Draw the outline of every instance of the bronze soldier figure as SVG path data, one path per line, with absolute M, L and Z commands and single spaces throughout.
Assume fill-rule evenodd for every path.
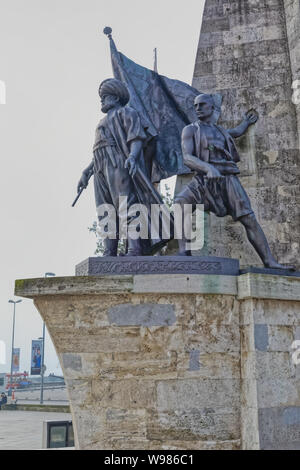
M 126 106 L 130 97 L 126 86 L 120 81 L 116 79 L 107 79 L 100 84 L 99 91 L 101 102 L 101 111 L 107 114 L 100 122 L 96 130 L 95 144 L 93 150 L 94 157 L 92 162 L 83 172 L 77 187 L 78 192 L 88 184 L 89 177 L 94 173 L 94 184 L 96 208 L 103 204 L 113 204 L 117 215 L 119 211 L 119 196 L 126 196 L 128 208 L 134 204 L 139 203 L 132 178 L 136 173 L 142 155 L 143 142 L 146 138 L 145 132 L 141 125 L 137 112 L 132 107 Z M 115 239 L 106 238 L 103 242 L 105 250 L 102 256 L 116 256 L 118 245 L 118 231 Z M 128 238 L 128 255 L 142 255 L 141 239 L 135 240 Z
M 260 257 L 265 267 L 272 268 L 293 269 L 293 266 L 283 266 L 276 261 L 271 252 L 265 235 L 253 212 L 249 198 L 238 177 L 239 171 L 237 164 L 240 159 L 233 139 L 241 136 L 247 131 L 248 127 L 256 122 L 259 117 L 253 112 L 247 113 L 242 123 L 234 129 L 227 130 L 213 123 L 214 104 L 211 95 L 201 94 L 195 98 L 194 105 L 198 120 L 184 128 L 182 134 L 182 145 L 184 164 L 196 172 L 191 182 L 184 187 L 181 193 L 177 195 L 175 202 L 183 207 L 186 204 L 204 204 L 204 211 L 210 211 L 220 217 L 231 215 L 234 220 L 242 223 L 246 230 L 248 239 Z M 187 239 L 183 238 L 179 242 L 179 255 L 191 255 L 191 252 L 186 250 Z
M 96 130 L 95 144 L 93 150 L 94 157 L 91 163 L 83 172 L 77 187 L 78 195 L 73 206 L 82 191 L 88 184 L 89 178 L 94 174 L 95 203 L 97 208 L 104 204 L 110 204 L 115 208 L 117 227 L 115 239 L 106 237 L 103 241 L 104 245 L 104 256 L 117 256 L 120 229 L 118 225 L 120 212 L 124 212 L 124 207 L 119 207 L 120 198 L 127 198 L 126 213 L 135 204 L 142 204 L 147 207 L 149 216 L 147 221 L 150 233 L 151 219 L 150 221 L 151 204 L 163 204 L 162 199 L 153 186 L 147 176 L 144 153 L 149 137 L 146 129 L 142 126 L 139 114 L 128 104 L 130 96 L 127 86 L 118 79 L 112 78 L 103 81 L 98 89 L 101 101 L 101 111 L 107 115 L 100 122 Z M 134 239 L 127 236 L 127 255 L 135 256 L 154 253 L 168 241 L 160 239 L 151 240 Z M 128 215 L 127 226 L 138 216 Z M 105 216 L 99 216 L 100 222 Z

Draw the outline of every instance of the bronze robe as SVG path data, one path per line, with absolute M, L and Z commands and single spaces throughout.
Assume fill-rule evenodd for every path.
M 134 204 L 139 203 L 145 205 L 148 210 L 148 224 L 149 238 L 151 231 L 151 204 L 163 204 L 161 197 L 154 188 L 146 174 L 146 167 L 144 157 L 144 152 L 142 151 L 138 161 L 139 169 L 133 179 L 129 174 L 128 170 L 123 166 L 130 153 L 130 143 L 134 140 L 142 140 L 144 148 L 148 142 L 148 137 L 146 131 L 142 126 L 138 113 L 128 105 L 114 110 L 101 120 L 96 130 L 96 136 L 94 148 L 94 182 L 96 207 L 104 203 L 112 204 L 115 208 L 117 216 L 119 213 L 119 196 L 127 196 L 128 208 Z M 166 240 L 153 240 L 145 241 L 145 254 L 149 254 L 155 252 L 158 248 L 166 243 Z M 173 228 L 170 229 L 172 234 Z

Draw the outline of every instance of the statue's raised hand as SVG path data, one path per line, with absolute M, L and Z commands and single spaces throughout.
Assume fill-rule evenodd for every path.
M 251 109 L 245 114 L 244 119 L 248 124 L 249 126 L 255 124 L 258 120 L 259 116 L 257 112 L 253 109 Z

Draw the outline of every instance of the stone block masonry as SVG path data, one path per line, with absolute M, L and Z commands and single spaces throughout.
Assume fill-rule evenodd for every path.
M 32 298 L 46 324 L 59 356 L 67 386 L 78 449 L 273 449 L 300 449 L 300 381 L 299 366 L 293 362 L 291 346 L 294 340 L 300 338 L 300 278 L 247 273 L 240 276 L 188 275 L 182 274 L 80 277 L 30 279 L 16 282 L 15 295 Z

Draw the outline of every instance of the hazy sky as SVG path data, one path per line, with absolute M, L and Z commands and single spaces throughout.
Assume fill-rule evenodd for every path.
M 204 0 L 126 0 L 0 0 L 0 80 L 6 81 L 6 105 L 0 104 L 0 145 L 1 167 L 0 199 L 1 203 L 0 266 L 0 339 L 7 343 L 7 366 L 0 365 L 0 372 L 9 371 L 12 318 L 12 305 L 7 303 L 9 298 L 13 298 L 14 279 L 42 277 L 47 270 L 60 276 L 73 275 L 75 264 L 94 254 L 95 240 L 87 229 L 95 219 L 93 188 L 91 184 L 75 208 L 71 208 L 82 169 L 91 161 L 94 132 L 100 117 L 99 101 L 97 92 L 100 81 L 112 75 L 108 40 L 101 32 L 106 25 L 111 26 L 117 47 L 125 54 L 142 65 L 153 68 L 153 48 L 158 47 L 158 67 L 161 74 L 191 83 L 201 23 Z M 30 370 L 30 341 L 42 335 L 42 321 L 31 300 L 25 300 L 17 306 L 15 347 L 21 347 L 21 370 Z M 58 361 L 47 334 L 45 360 L 48 372 L 59 372 Z

